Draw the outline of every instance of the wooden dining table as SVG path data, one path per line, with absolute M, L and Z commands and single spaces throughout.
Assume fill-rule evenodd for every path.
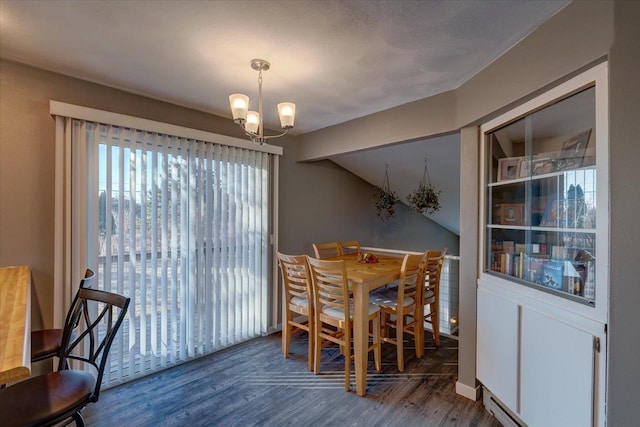
M 0 268 L 0 384 L 6 384 L 31 376 L 30 363 L 30 316 L 31 306 L 30 302 L 31 292 L 31 269 L 27 266 L 10 267 Z
M 358 261 L 356 255 L 345 255 L 330 259 L 344 260 L 348 278 L 352 283 L 352 287 L 354 303 L 353 323 L 354 333 L 354 358 L 356 385 L 356 391 L 359 396 L 364 396 L 366 393 L 369 333 L 368 324 L 368 317 L 369 295 L 371 291 L 400 278 L 400 273 L 403 257 L 399 256 L 377 255 L 378 263 L 362 263 Z

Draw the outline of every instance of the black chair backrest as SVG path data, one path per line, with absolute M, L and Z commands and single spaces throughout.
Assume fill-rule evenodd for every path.
M 86 269 L 84 278 L 81 281 L 79 287 L 82 288 L 92 288 L 95 277 L 95 273 L 90 269 Z
M 114 338 L 124 319 L 131 299 L 117 294 L 94 289 L 80 288 L 75 297 L 66 319 L 62 338 L 60 359 L 58 370 L 64 370 L 68 359 L 78 360 L 93 365 L 97 370 L 96 386 L 90 400 L 94 402 L 98 400 L 102 379 L 110 348 Z M 72 332 L 78 324 L 83 331 Z M 83 345 L 87 339 L 87 345 Z

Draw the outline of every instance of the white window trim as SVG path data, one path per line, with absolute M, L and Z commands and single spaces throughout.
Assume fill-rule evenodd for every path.
M 228 136 L 195 129 L 136 117 L 122 114 L 104 111 L 76 105 L 50 100 L 50 114 L 56 116 L 62 116 L 71 118 L 108 124 L 121 127 L 132 128 L 163 134 L 167 134 L 192 139 L 235 147 L 248 149 L 278 155 L 283 155 L 283 148 L 278 146 L 266 144 L 261 145 L 257 145 L 248 140 Z

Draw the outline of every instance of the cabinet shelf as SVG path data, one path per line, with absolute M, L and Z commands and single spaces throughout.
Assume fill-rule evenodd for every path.
M 586 229 L 568 228 L 552 227 L 530 226 L 522 225 L 524 226 L 517 226 L 494 224 L 487 224 L 487 228 L 495 229 L 512 230 L 527 230 L 543 232 L 574 233 L 583 233 L 596 235 L 596 229 Z
M 588 171 L 595 170 L 595 165 L 591 165 L 578 168 L 574 168 L 565 170 L 557 171 L 541 174 L 512 179 L 502 180 L 495 182 L 487 183 L 488 187 L 496 187 L 515 184 L 528 182 L 529 181 L 534 181 L 557 177 L 562 176 L 566 174 L 571 172 Z

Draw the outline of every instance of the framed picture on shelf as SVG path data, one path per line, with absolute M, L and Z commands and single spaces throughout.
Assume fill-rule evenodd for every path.
M 531 159 L 523 159 L 520 163 L 518 176 L 521 178 L 525 178 L 530 176 L 532 171 L 531 168 L 532 163 Z
M 523 225 L 523 216 L 524 204 L 520 203 L 516 203 L 512 204 L 501 204 L 500 223 L 502 225 Z
M 498 160 L 498 181 L 508 180 L 515 179 L 519 177 L 519 167 L 522 157 L 512 157 L 510 158 L 504 158 Z
M 566 227 L 566 208 L 564 199 L 559 199 L 556 194 L 551 194 L 548 198 L 545 210 L 541 219 L 539 226 L 544 227 Z
M 558 164 L 558 170 L 576 169 L 582 166 L 587 146 L 591 132 L 591 128 L 575 135 L 563 142 L 561 152 L 559 153 Z
M 535 176 L 543 174 L 551 173 L 556 171 L 556 159 L 554 153 L 541 153 L 533 156 L 530 167 L 531 171 L 531 174 Z

